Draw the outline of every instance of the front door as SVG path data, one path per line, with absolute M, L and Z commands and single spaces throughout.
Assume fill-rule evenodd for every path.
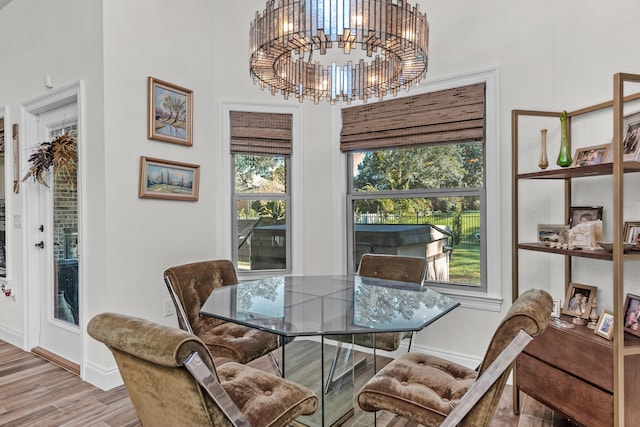
M 33 320 L 28 344 L 31 348 L 38 347 L 76 364 L 81 363 L 81 351 L 79 323 L 80 301 L 78 226 L 78 192 L 77 129 L 78 115 L 77 98 L 72 97 L 51 104 L 51 108 L 42 105 L 37 111 L 27 115 L 26 152 L 28 157 L 37 151 L 52 148 L 41 143 L 53 143 L 53 163 L 61 166 L 47 168 L 39 180 L 33 175 L 23 184 L 27 205 L 25 226 L 27 239 L 29 295 L 29 318 Z M 30 171 L 34 160 L 27 162 L 26 170 Z M 64 150 L 57 149 L 64 145 Z

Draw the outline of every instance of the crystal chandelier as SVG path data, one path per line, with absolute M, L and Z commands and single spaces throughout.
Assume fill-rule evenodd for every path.
M 301 102 L 306 98 L 312 99 L 316 104 L 323 98 L 332 103 L 339 99 L 348 103 L 357 98 L 365 102 L 372 97 L 383 98 L 388 92 L 395 96 L 401 88 L 407 89 L 424 78 L 427 70 L 428 36 L 428 26 L 426 15 L 419 13 L 418 6 L 414 7 L 402 0 L 277 0 L 268 0 L 262 16 L 258 12 L 250 27 L 250 73 L 255 83 L 259 82 L 262 89 L 269 88 L 274 96 L 278 91 L 286 98 L 293 95 Z M 318 61 L 318 55 L 324 55 L 333 48 L 335 43 L 342 51 L 340 56 L 345 58 L 345 63 L 339 64 L 332 60 L 325 65 Z M 363 58 L 353 60 L 359 45 Z

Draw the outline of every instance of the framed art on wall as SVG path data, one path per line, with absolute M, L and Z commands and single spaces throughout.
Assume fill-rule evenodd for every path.
M 148 77 L 148 138 L 161 141 L 191 146 L 192 140 L 193 106 L 192 90 L 181 87 L 152 77 Z
M 140 164 L 139 191 L 139 198 L 169 199 L 173 200 L 198 201 L 199 185 L 199 178 L 200 166 L 192 164 L 178 162 L 146 157 L 142 156 Z

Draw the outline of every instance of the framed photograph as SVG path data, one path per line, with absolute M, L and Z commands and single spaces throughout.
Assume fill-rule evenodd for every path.
M 624 242 L 633 244 L 632 250 L 640 251 L 640 221 L 635 221 L 631 222 L 624 222 Z
M 550 317 L 553 318 L 559 318 L 560 316 L 561 304 L 560 300 L 553 300 L 552 312 L 551 313 Z
M 193 104 L 192 91 L 187 89 L 149 76 L 148 81 L 148 138 L 156 140 L 191 146 L 192 142 Z
M 623 117 L 623 161 L 638 161 L 638 157 L 640 154 L 640 144 L 638 144 L 638 140 L 640 137 L 640 112 L 636 112 Z
M 601 314 L 594 330 L 594 333 L 603 337 L 609 340 L 613 339 L 614 326 L 613 328 L 614 317 L 612 312 L 605 310 L 603 310 Z
M 589 319 L 591 308 L 597 291 L 597 287 L 574 283 L 570 283 L 567 293 L 564 305 L 562 309 L 562 313 L 568 315 L 585 319 Z
M 577 149 L 574 155 L 573 162 L 571 166 L 576 167 L 596 165 L 606 163 L 609 150 L 610 151 L 611 143 L 586 147 Z
M 139 198 L 171 199 L 175 200 L 194 201 L 198 201 L 200 165 L 197 165 L 177 162 L 146 157 L 141 157 L 139 185 Z
M 566 239 L 565 234 L 569 231 L 569 226 L 560 224 L 561 225 L 553 224 L 537 224 L 538 244 L 544 244 L 548 246 L 552 243 L 557 243 Z
M 579 222 L 586 222 L 598 220 L 602 220 L 603 214 L 603 206 L 577 207 L 573 207 L 573 206 L 569 208 L 569 226 L 572 227 L 576 226 Z
M 625 302 L 623 311 L 624 315 L 624 323 L 623 327 L 624 331 L 636 336 L 640 336 L 640 296 L 635 295 L 631 294 L 627 294 Z

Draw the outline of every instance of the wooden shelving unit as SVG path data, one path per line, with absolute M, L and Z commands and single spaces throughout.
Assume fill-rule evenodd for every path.
M 640 75 L 620 73 L 613 76 L 613 96 L 612 100 L 567 113 L 567 134 L 570 141 L 572 118 L 599 111 L 611 111 L 613 116 L 613 162 L 599 165 L 519 173 L 519 123 L 529 117 L 559 118 L 561 112 L 512 110 L 512 213 L 513 235 L 512 246 L 513 276 L 513 301 L 520 295 L 519 270 L 521 251 L 546 252 L 564 257 L 565 292 L 571 281 L 572 258 L 579 257 L 610 261 L 612 265 L 614 328 L 613 342 L 609 342 L 594 335 L 592 330 L 553 328 L 536 339 L 520 359 L 515 374 L 514 410 L 518 411 L 518 390 L 522 390 L 555 409 L 585 425 L 601 425 L 634 426 L 640 418 L 640 407 L 637 400 L 640 395 L 640 340 L 625 334 L 623 328 L 623 307 L 626 294 L 624 284 L 624 261 L 640 262 L 640 254 L 623 252 L 623 237 L 624 178 L 626 174 L 640 172 L 640 162 L 622 162 L 624 104 L 640 99 L 640 93 L 624 96 L 624 83 L 640 83 Z M 572 199 L 572 184 L 581 178 L 599 176 L 612 176 L 613 212 L 608 214 L 607 227 L 612 226 L 614 240 L 613 252 L 557 249 L 534 243 L 521 242 L 519 238 L 519 183 L 524 180 L 560 180 L 564 182 L 564 218 L 568 218 Z M 581 355 L 592 351 L 602 355 L 590 370 L 574 369 L 570 366 L 582 366 Z M 585 407 L 604 407 L 596 424 L 584 415 Z M 563 353 L 564 342 L 581 346 L 580 351 Z M 606 378 L 605 385 L 600 384 L 598 378 L 601 373 Z M 544 370 L 547 375 L 530 375 L 538 370 Z M 565 394 L 557 395 L 557 390 L 564 385 Z M 522 378 L 518 381 L 518 370 L 522 371 Z M 573 385 L 566 389 L 567 381 Z

